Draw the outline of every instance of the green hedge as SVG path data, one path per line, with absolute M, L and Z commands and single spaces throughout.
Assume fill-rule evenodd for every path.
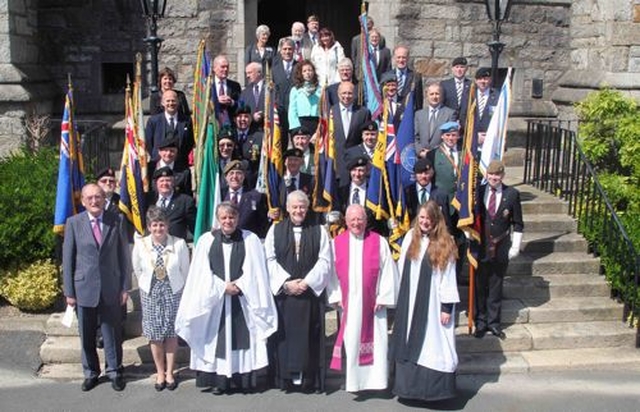
M 54 257 L 55 247 L 55 236 L 52 230 L 57 179 L 58 159 L 58 149 L 43 148 L 36 153 L 20 152 L 0 160 L 0 197 L 0 268 L 5 269 L 28 265 L 36 261 Z
M 589 94 L 584 100 L 576 105 L 576 110 L 580 119 L 579 136 L 584 153 L 595 168 L 598 178 L 636 251 L 640 251 L 640 111 L 635 100 L 611 89 L 605 89 Z M 624 244 L 615 244 L 602 234 L 613 231 L 613 219 L 603 207 L 599 214 L 580 220 L 579 225 L 581 231 L 600 256 L 607 279 L 618 296 L 635 308 L 635 316 L 640 316 L 640 288 L 635 283 L 632 269 L 635 262 Z

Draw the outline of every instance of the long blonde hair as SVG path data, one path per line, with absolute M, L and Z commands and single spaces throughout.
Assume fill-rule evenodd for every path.
M 443 270 L 451 259 L 457 259 L 457 248 L 455 243 L 446 226 L 444 216 L 438 204 L 435 201 L 431 200 L 421 205 L 417 212 L 418 216 L 424 209 L 433 224 L 433 228 L 428 235 L 430 241 L 427 250 L 432 268 Z M 407 257 L 412 260 L 416 260 L 420 258 L 420 249 L 422 234 L 419 224 L 419 220 L 417 216 L 414 220 L 412 238 L 407 253 Z

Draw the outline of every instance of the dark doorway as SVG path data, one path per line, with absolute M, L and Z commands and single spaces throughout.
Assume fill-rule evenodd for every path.
M 351 38 L 360 32 L 358 21 L 361 1 L 355 0 L 258 0 L 258 24 L 265 24 L 269 26 L 271 31 L 270 45 L 277 46 L 278 39 L 290 35 L 292 22 L 301 21 L 306 25 L 306 18 L 313 13 L 319 17 L 321 27 L 328 27 L 333 31 L 336 38 L 345 50 L 345 55 L 349 56 Z

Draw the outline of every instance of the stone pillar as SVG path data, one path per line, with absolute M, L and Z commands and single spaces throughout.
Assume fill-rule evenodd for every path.
M 8 0 L 0 2 L 0 157 L 20 147 L 24 141 L 26 134 L 25 124 L 30 116 L 49 114 L 51 105 L 47 101 L 51 96 L 51 90 L 46 79 L 46 73 L 38 65 L 38 48 L 35 42 L 37 31 L 37 13 L 35 0 Z

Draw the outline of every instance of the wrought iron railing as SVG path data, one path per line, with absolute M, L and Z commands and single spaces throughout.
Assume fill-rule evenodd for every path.
M 99 120 L 76 120 L 75 124 L 81 139 L 82 151 L 85 169 L 85 173 L 94 176 L 101 170 L 106 167 L 113 166 L 112 157 L 114 153 L 114 148 L 119 148 L 121 153 L 123 142 L 121 138 L 116 142 L 110 134 L 109 123 Z M 59 144 L 60 128 L 60 121 L 52 121 L 51 125 L 49 142 L 55 145 Z
M 587 238 L 592 252 L 600 257 L 604 273 L 611 286 L 612 296 L 618 299 L 624 304 L 623 321 L 636 326 L 636 347 L 640 347 L 640 327 L 638 320 L 640 316 L 640 257 L 617 214 L 598 180 L 597 176 L 582 150 L 577 139 L 576 123 L 556 121 L 528 120 L 524 174 L 524 182 L 568 201 L 569 213 L 578 220 L 578 230 Z

